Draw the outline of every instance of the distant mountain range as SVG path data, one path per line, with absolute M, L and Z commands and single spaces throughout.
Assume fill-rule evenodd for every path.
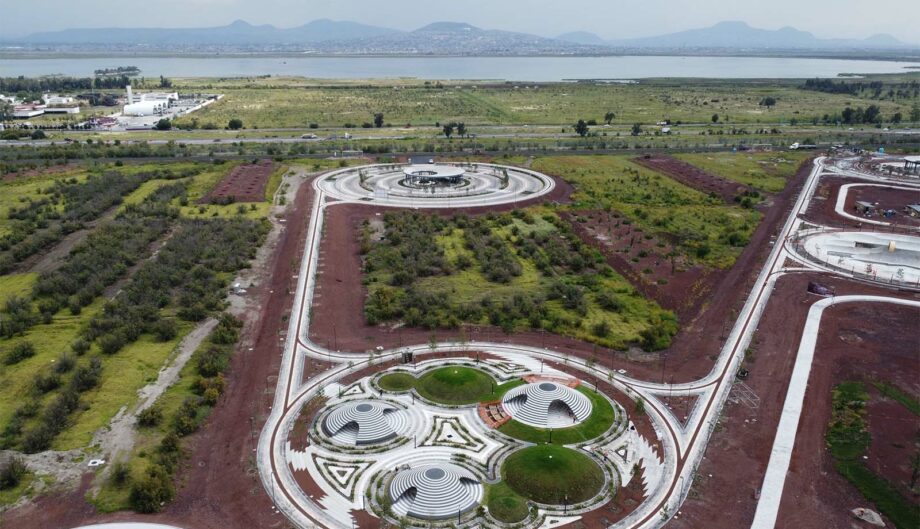
M 652 37 L 606 40 L 595 34 L 587 32 L 577 32 L 561 35 L 556 39 L 584 45 L 636 48 L 704 48 L 750 49 L 869 49 L 912 48 L 917 46 L 904 43 L 888 34 L 877 34 L 865 39 L 821 39 L 808 32 L 786 27 L 776 30 L 767 30 L 754 28 L 743 22 L 729 21 L 719 23 L 707 28 L 689 30 Z
M 108 28 L 74 29 L 37 33 L 18 39 L 9 39 L 3 42 L 38 49 L 43 47 L 91 50 L 207 51 L 212 50 L 271 51 L 293 51 L 313 53 L 369 55 L 607 55 L 632 51 L 679 50 L 749 50 L 759 52 L 774 50 L 917 50 L 920 46 L 903 43 L 889 35 L 878 35 L 865 39 L 819 39 L 810 33 L 787 27 L 777 30 L 756 29 L 742 22 L 723 22 L 707 28 L 690 30 L 653 37 L 629 39 L 606 39 L 589 32 L 567 33 L 554 38 L 500 30 L 486 30 L 465 23 L 436 22 L 411 32 L 344 21 L 335 21 L 323 19 L 292 28 L 280 28 L 270 25 L 255 26 L 240 20 L 225 26 L 204 28 Z

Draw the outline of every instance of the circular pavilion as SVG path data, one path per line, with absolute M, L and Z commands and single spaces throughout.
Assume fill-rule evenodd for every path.
M 553 381 L 543 381 L 523 385 L 508 391 L 502 399 L 502 404 L 504 408 L 513 419 L 528 425 L 541 428 L 561 428 L 575 425 L 585 420 L 592 414 L 592 403 L 586 396 L 566 385 Z
M 451 518 L 476 508 L 483 496 L 483 487 L 476 476 L 466 469 L 457 465 L 445 462 L 421 465 L 399 471 L 390 483 L 389 490 L 393 512 L 399 516 L 407 515 L 421 519 L 436 520 Z
M 920 175 L 920 156 L 906 156 L 904 159 L 904 165 L 905 173 L 910 174 Z
M 326 415 L 322 424 L 324 433 L 335 441 L 341 444 L 359 446 L 379 444 L 397 436 L 399 419 L 400 409 L 387 403 L 376 401 L 355 401 L 339 405 Z
M 462 167 L 450 165 L 426 164 L 420 165 L 411 165 L 402 170 L 405 176 L 404 181 L 410 185 L 426 185 L 449 184 L 457 184 L 461 182 L 465 171 Z

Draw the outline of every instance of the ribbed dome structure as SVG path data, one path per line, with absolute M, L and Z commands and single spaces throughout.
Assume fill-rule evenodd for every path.
M 389 491 L 392 502 L 392 511 L 399 516 L 407 515 L 423 519 L 433 520 L 451 518 L 475 508 L 479 503 L 483 495 L 483 487 L 477 478 L 469 471 L 459 466 L 449 463 L 433 463 L 418 466 L 398 472 L 391 482 Z
M 340 405 L 327 414 L 323 422 L 324 433 L 342 444 L 365 445 L 381 443 L 396 436 L 398 431 L 395 426 L 399 421 L 394 415 L 400 414 L 401 410 L 387 403 L 376 401 L 354 401 Z
M 506 411 L 516 420 L 529 425 L 542 428 L 563 428 L 582 422 L 590 416 L 592 409 L 591 401 L 581 393 L 567 386 L 554 382 L 545 381 L 527 384 L 513 389 L 506 393 L 503 399 L 502 404 Z

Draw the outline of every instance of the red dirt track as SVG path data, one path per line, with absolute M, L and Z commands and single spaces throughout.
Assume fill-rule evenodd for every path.
M 641 157 L 634 158 L 632 161 L 645 167 L 664 174 L 690 187 L 706 194 L 714 194 L 720 197 L 727 203 L 731 204 L 735 202 L 735 197 L 742 194 L 750 189 L 748 186 L 716 176 L 693 165 L 667 155 L 646 155 Z
M 263 202 L 265 198 L 265 189 L 269 178 L 274 169 L 274 163 L 270 160 L 263 160 L 256 164 L 237 165 L 199 202 L 206 203 L 218 203 L 224 200 L 231 199 L 235 202 Z

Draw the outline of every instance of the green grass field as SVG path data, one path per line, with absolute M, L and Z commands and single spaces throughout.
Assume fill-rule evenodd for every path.
M 170 421 L 185 400 L 197 396 L 194 385 L 198 377 L 194 362 L 190 360 L 180 372 L 179 379 L 167 389 L 156 401 L 154 405 L 161 411 L 164 418 L 158 425 L 146 427 L 137 426 L 135 444 L 130 454 L 122 454 L 121 459 L 128 467 L 127 483 L 141 479 L 155 454 L 158 445 L 170 429 Z M 104 480 L 99 479 L 96 483 L 100 486 L 87 492 L 87 500 L 101 512 L 113 512 L 132 508 L 129 501 L 130 487 L 123 483 L 116 483 L 112 479 Z M 206 340 L 201 347 L 207 346 Z
M 383 376 L 378 379 L 378 384 L 383 390 L 391 392 L 402 392 L 407 391 L 415 387 L 416 379 L 411 375 L 407 373 L 390 373 Z
M 7 300 L 13 297 L 19 297 L 27 295 L 31 292 L 33 286 L 38 277 L 38 273 L 23 273 L 21 274 L 16 274 L 0 275 L 0 306 L 3 306 Z
M 85 169 L 69 169 L 65 171 L 36 175 L 8 180 L 0 180 L 0 237 L 8 233 L 10 221 L 9 214 L 11 209 L 17 209 L 27 205 L 30 200 L 36 200 L 44 196 L 41 191 L 50 188 L 55 181 L 60 180 L 74 178 L 81 182 L 86 180 L 89 172 Z M 59 203 L 55 208 L 58 212 L 63 211 L 63 205 Z
M 473 252 L 466 246 L 464 228 L 449 226 L 434 236 L 434 241 L 450 268 L 450 273 L 415 278 L 411 286 L 423 299 L 446 300 L 447 306 L 428 307 L 423 313 L 436 317 L 439 323 L 462 322 L 498 325 L 507 330 L 535 327 L 593 342 L 607 347 L 622 348 L 642 341 L 642 333 L 657 321 L 670 320 L 672 316 L 653 302 L 644 298 L 622 277 L 603 265 L 600 273 L 585 268 L 577 273 L 560 268 L 550 271 L 538 269 L 538 261 L 546 258 L 540 253 L 526 256 L 516 245 L 534 236 L 550 236 L 562 242 L 575 236 L 563 234 L 550 219 L 560 222 L 553 212 L 544 208 L 529 209 L 528 221 L 507 216 L 490 223 L 493 233 L 507 242 L 520 266 L 520 273 L 504 282 L 490 281 Z M 398 298 L 406 289 L 391 287 L 393 277 L 402 267 L 389 248 L 377 246 L 368 257 L 375 264 L 373 271 L 366 275 L 370 298 L 391 294 Z M 543 313 L 537 320 L 518 315 L 514 321 L 496 321 L 497 314 L 488 310 L 470 316 L 467 307 L 499 307 L 521 303 L 522 296 L 539 298 L 536 302 Z M 560 296 L 553 297 L 549 294 L 560 281 L 584 292 L 584 309 L 567 305 L 567 301 Z M 616 310 L 605 309 L 597 300 L 600 292 L 614 296 L 619 304 Z M 604 335 L 595 331 L 600 325 L 606 329 Z M 461 260 L 474 264 L 462 267 Z M 597 260 L 592 254 L 585 261 Z
M 785 186 L 788 179 L 792 177 L 802 162 L 812 154 L 804 152 L 790 152 L 774 153 L 770 152 L 756 153 L 742 153 L 677 154 L 675 157 L 690 163 L 715 175 L 737 182 L 750 185 L 759 190 L 774 193 L 781 191 Z
M 383 391 L 396 392 L 404 392 L 414 388 L 422 397 L 437 403 L 452 405 L 464 405 L 500 399 L 507 391 L 524 383 L 522 379 L 516 379 L 500 384 L 488 374 L 478 369 L 461 366 L 447 366 L 426 373 L 417 379 L 409 373 L 397 372 L 385 374 L 377 381 Z
M 492 394 L 497 383 L 491 376 L 480 370 L 459 366 L 449 366 L 428 372 L 418 379 L 415 386 L 420 395 L 435 402 L 454 405 L 470 404 L 475 403 Z
M 530 426 L 514 420 L 509 421 L 499 428 L 500 432 L 511 437 L 528 442 L 541 444 L 550 442 L 555 445 L 566 445 L 586 442 L 603 434 L 611 427 L 615 418 L 615 412 L 609 401 L 601 395 L 583 387 L 578 387 L 579 391 L 592 401 L 592 413 L 584 422 L 572 427 L 549 430 Z
M 501 522 L 510 523 L 520 522 L 528 516 L 529 512 L 527 499 L 519 495 L 509 486 L 504 482 L 500 482 L 495 484 L 488 484 L 486 488 L 485 501 L 490 515 Z
M 556 505 L 572 505 L 588 500 L 598 493 L 604 482 L 603 470 L 590 458 L 577 451 L 554 445 L 538 445 L 519 450 L 511 454 L 502 465 L 501 474 L 504 481 L 514 491 L 522 496 L 540 503 Z
M 179 120 L 179 124 L 187 124 L 196 118 L 201 125 L 211 123 L 222 129 L 231 118 L 240 118 L 247 128 L 304 127 L 311 123 L 323 126 L 361 125 L 372 121 L 374 113 L 383 112 L 386 121 L 394 126 L 427 124 L 463 121 L 470 125 L 498 124 L 525 125 L 570 125 L 578 119 L 593 119 L 602 124 L 605 112 L 615 112 L 614 123 L 625 124 L 640 123 L 651 124 L 664 120 L 687 123 L 710 123 L 712 114 L 719 114 L 723 121 L 741 124 L 775 124 L 839 113 L 847 106 L 877 104 L 886 116 L 898 111 L 908 115 L 912 100 L 870 99 L 870 95 L 829 94 L 798 89 L 799 81 L 762 83 L 754 81 L 650 80 L 634 84 L 601 85 L 585 83 L 540 85 L 449 82 L 442 88 L 427 87 L 420 81 L 323 82 L 294 78 L 273 78 L 267 83 L 262 80 L 181 80 L 178 85 L 189 89 L 217 91 L 226 94 L 220 102 Z M 766 97 L 776 98 L 776 104 L 771 110 L 759 104 Z
M 126 406 L 130 409 L 136 401 L 138 390 L 155 380 L 159 371 L 170 359 L 178 343 L 193 328 L 193 324 L 179 320 L 175 338 L 159 342 L 146 333 L 113 355 L 101 355 L 96 344 L 86 353 L 86 357 L 99 357 L 102 361 L 102 373 L 98 385 L 80 395 L 80 407 L 69 416 L 67 426 L 53 441 L 52 448 L 59 451 L 87 447 L 95 432 L 106 426 L 119 409 Z M 11 365 L 0 365 L 0 428 L 9 423 L 17 409 L 29 402 L 43 410 L 58 393 L 53 389 L 44 394 L 34 388 L 38 376 L 47 376 L 61 355 L 68 352 L 94 316 L 100 315 L 105 299 L 98 298 L 75 315 L 65 308 L 57 312 L 49 323 L 38 323 L 22 335 L 0 339 L 0 357 L 5 357 L 7 353 L 21 343 L 30 342 L 37 353 L 32 357 Z M 189 199 L 203 196 L 234 164 L 204 165 L 204 170 L 196 175 L 179 179 L 154 178 L 124 197 L 122 207 L 140 203 L 160 187 L 182 181 L 188 183 Z M 3 182 L 0 199 L 0 215 L 5 221 L 5 213 L 10 206 L 19 203 L 19 197 L 36 197 L 39 189 L 51 184 L 56 179 L 73 177 L 84 178 L 90 170 L 72 170 L 67 172 L 24 177 Z M 10 296 L 28 296 L 38 276 L 34 272 L 0 276 L 0 308 Z M 235 206 L 210 206 L 203 215 L 192 206 L 182 208 L 178 198 L 172 205 L 188 211 L 188 216 L 240 216 Z M 124 165 L 100 164 L 92 170 L 116 170 L 125 174 L 160 170 L 165 167 L 157 164 Z M 271 206 L 268 201 L 245 210 L 242 215 L 252 218 L 265 218 Z M 195 163 L 182 162 L 165 166 L 175 173 L 196 167 Z M 38 423 L 41 413 L 25 419 L 24 430 L 28 430 Z M 276 188 L 280 183 L 281 169 L 270 184 Z M 164 316 L 173 315 L 169 308 Z
M 679 248 L 689 260 L 720 268 L 729 268 L 744 248 L 730 244 L 730 236 L 734 234 L 746 242 L 763 216 L 755 210 L 726 205 L 719 200 L 683 185 L 659 173 L 640 167 L 625 156 L 576 156 L 571 157 L 542 157 L 535 160 L 532 167 L 536 170 L 563 178 L 575 186 L 571 209 L 578 210 L 586 209 L 615 210 L 646 231 L 667 238 L 676 239 Z M 701 258 L 700 249 L 704 246 L 709 250 Z

